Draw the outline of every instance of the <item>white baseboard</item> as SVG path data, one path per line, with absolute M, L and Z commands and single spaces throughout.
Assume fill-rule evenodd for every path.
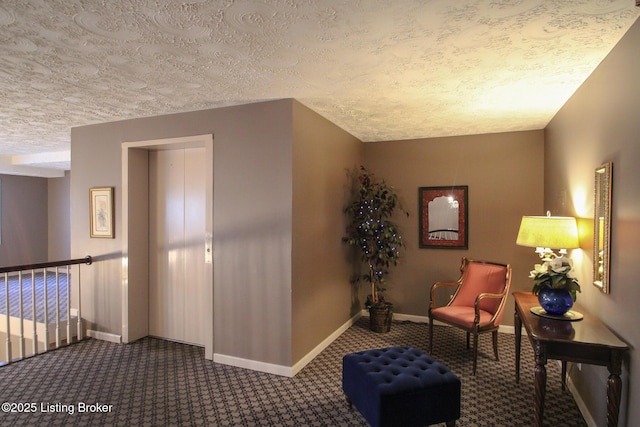
M 213 362 L 261 372 L 283 376 L 289 377 L 293 377 L 292 368 L 287 366 L 279 365 L 253 360 L 213 353 Z
M 429 319 L 428 316 L 410 315 L 399 313 L 393 313 L 393 319 L 399 321 L 408 321 L 416 323 L 429 323 Z M 513 326 L 504 325 L 500 325 L 499 332 L 506 333 L 514 334 L 515 330 Z M 436 320 L 433 325 L 446 326 L 450 326 L 446 324 Z M 363 310 L 361 315 L 368 315 L 368 311 Z
M 577 389 L 573 383 L 570 375 L 567 375 L 567 388 L 572 395 L 577 406 L 585 421 L 589 427 L 598 427 L 598 425 L 593 418 L 588 407 L 582 398 Z M 561 361 L 555 361 L 558 365 L 561 370 Z
M 87 335 L 92 338 L 110 342 L 120 344 L 122 343 L 122 339 L 121 335 L 119 335 L 103 332 L 87 329 Z
M 293 366 L 292 370 L 292 374 L 295 375 L 301 370 L 334 341 L 343 333 L 357 321 L 362 315 L 361 313 L 358 313 L 350 319 L 323 341 L 310 352 L 306 355 L 298 362 Z
M 262 372 L 289 377 L 293 377 L 334 341 L 345 331 L 356 322 L 359 317 L 362 317 L 360 312 L 346 322 L 318 345 L 313 350 L 308 353 L 299 361 L 291 367 L 235 357 L 221 354 L 214 353 L 213 360 L 214 362 Z
M 410 315 L 398 313 L 393 312 L 393 319 L 399 321 L 408 321 L 416 323 L 429 323 L 429 318 L 426 316 Z

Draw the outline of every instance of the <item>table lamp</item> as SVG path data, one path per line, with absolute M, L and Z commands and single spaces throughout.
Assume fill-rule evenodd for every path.
M 579 248 L 579 243 L 577 226 L 575 218 L 571 217 L 567 217 L 551 216 L 548 211 L 546 216 L 523 216 L 521 222 L 516 242 L 517 245 L 536 248 L 535 252 L 538 253 L 542 260 L 548 260 L 558 257 L 552 249 L 558 249 L 559 254 L 564 255 L 567 249 Z

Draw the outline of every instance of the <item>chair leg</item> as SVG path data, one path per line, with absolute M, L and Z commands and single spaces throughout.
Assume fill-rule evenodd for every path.
M 470 334 L 468 331 L 466 334 L 466 348 L 469 349 L 470 347 Z
M 493 331 L 492 334 L 493 341 L 493 345 L 494 353 L 496 360 L 499 360 L 498 349 L 498 333 L 497 331 Z
M 432 354 L 433 352 L 433 318 L 430 317 L 429 320 L 429 354 Z
M 473 337 L 473 376 L 477 375 L 476 374 L 477 363 L 478 351 L 478 334 L 474 332 Z

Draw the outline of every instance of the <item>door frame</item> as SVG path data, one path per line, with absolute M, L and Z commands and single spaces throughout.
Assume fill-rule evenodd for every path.
M 213 228 L 213 134 L 201 135 L 154 140 L 127 142 L 122 143 L 122 192 L 121 196 L 122 216 L 122 305 L 122 338 L 124 343 L 129 343 L 149 335 L 149 282 L 148 227 L 149 223 L 148 204 L 148 151 L 186 148 L 205 148 L 206 157 L 205 174 L 206 178 L 205 199 L 205 253 L 202 258 L 205 263 L 205 282 L 208 283 L 206 298 L 208 307 L 205 318 L 205 358 L 212 360 L 214 343 L 213 330 L 213 264 L 212 260 Z

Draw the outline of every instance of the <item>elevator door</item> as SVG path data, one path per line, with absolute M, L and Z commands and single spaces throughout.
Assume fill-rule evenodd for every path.
M 205 273 L 205 157 L 205 148 L 175 149 L 149 152 L 149 334 L 156 337 L 198 345 L 205 345 L 206 294 Z

